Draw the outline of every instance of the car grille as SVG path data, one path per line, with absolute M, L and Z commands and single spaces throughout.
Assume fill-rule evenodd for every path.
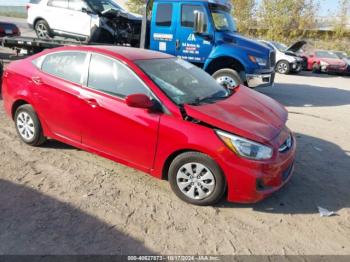
M 279 152 L 283 153 L 288 151 L 292 148 L 293 144 L 293 139 L 291 133 L 286 140 L 284 142 L 279 148 Z

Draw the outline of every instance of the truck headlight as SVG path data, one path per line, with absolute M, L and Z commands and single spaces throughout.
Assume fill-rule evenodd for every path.
M 271 158 L 273 154 L 273 150 L 272 148 L 244 138 L 228 133 L 219 130 L 215 130 L 216 133 L 221 139 L 233 152 L 242 157 L 251 159 L 256 160 L 266 160 L 271 159 Z
M 255 57 L 255 56 L 250 55 L 248 56 L 250 60 L 250 61 L 254 63 L 260 65 L 258 66 L 265 67 L 267 64 L 267 60 L 259 57 Z
M 320 61 L 320 65 L 323 66 L 327 66 L 330 64 L 324 61 Z

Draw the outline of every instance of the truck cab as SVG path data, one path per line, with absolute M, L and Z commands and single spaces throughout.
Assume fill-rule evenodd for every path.
M 275 51 L 258 42 L 244 37 L 237 32 L 236 24 L 231 14 L 231 5 L 229 1 L 209 0 L 154 0 L 150 9 L 152 12 L 149 21 L 149 47 L 150 49 L 174 55 L 197 65 L 213 76 L 218 82 L 230 88 L 234 88 L 239 84 L 243 83 L 253 88 L 273 85 L 274 79 L 275 55 Z

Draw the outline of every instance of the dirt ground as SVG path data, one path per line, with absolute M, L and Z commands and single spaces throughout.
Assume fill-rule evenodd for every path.
M 4 113 L 2 100 L 0 103 L 0 254 L 193 254 L 289 254 L 324 254 L 350 254 L 350 78 L 323 75 L 317 76 L 307 73 L 300 76 L 277 76 L 275 88 L 267 88 L 259 90 L 286 105 L 289 112 L 288 126 L 297 134 L 298 150 L 295 173 L 291 182 L 279 192 L 259 204 L 245 205 L 234 204 L 223 201 L 215 207 L 196 207 L 180 201 L 172 192 L 167 182 L 155 179 L 145 174 L 55 141 L 50 141 L 42 147 L 34 148 L 24 145 L 16 135 L 13 123 Z M 318 212 L 318 206 L 337 212 L 337 216 L 321 218 Z

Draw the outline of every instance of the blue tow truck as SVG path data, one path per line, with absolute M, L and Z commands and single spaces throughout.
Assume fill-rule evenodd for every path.
M 253 88 L 273 85 L 275 73 L 275 51 L 260 43 L 240 35 L 237 31 L 236 24 L 231 14 L 232 7 L 230 1 L 220 0 L 155 0 L 147 2 L 143 17 L 131 16 L 124 9 L 108 10 L 99 16 L 110 19 L 115 26 L 115 33 L 108 38 L 114 41 L 109 44 L 128 45 L 164 52 L 184 59 L 202 68 L 216 79 L 221 84 L 232 88 L 241 83 Z M 78 43 L 52 39 L 40 39 L 21 37 L 1 38 L 2 45 L 9 47 L 29 49 L 33 51 L 41 51 L 42 49 Z M 96 16 L 93 10 L 87 10 L 83 8 L 82 12 Z M 100 33 L 103 29 L 95 31 Z M 96 44 L 98 41 L 89 44 Z

